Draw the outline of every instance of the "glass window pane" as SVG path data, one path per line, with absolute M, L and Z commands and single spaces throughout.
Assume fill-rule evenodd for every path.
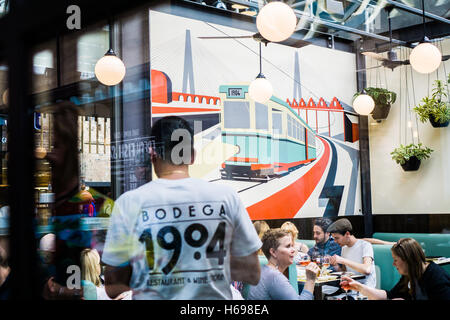
M 250 128 L 250 121 L 249 104 L 248 102 L 232 101 L 224 101 L 224 116 L 225 128 L 239 128 L 243 129 Z
M 268 110 L 267 106 L 259 103 L 255 102 L 255 111 L 256 125 L 256 129 L 259 129 L 268 130 Z
M 282 134 L 282 116 L 281 112 L 272 112 L 272 128 L 274 133 L 277 134 Z

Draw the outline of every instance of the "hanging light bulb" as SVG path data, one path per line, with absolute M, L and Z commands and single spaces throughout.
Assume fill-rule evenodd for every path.
M 260 103 L 265 104 L 271 97 L 273 93 L 273 88 L 271 84 L 265 77 L 262 73 L 262 66 L 261 45 L 261 41 L 259 44 L 259 56 L 260 68 L 260 72 L 256 78 L 256 79 L 252 81 L 249 87 L 249 91 L 248 91 L 250 98 Z
M 267 4 L 261 9 L 256 19 L 257 28 L 260 34 L 266 39 L 272 42 L 279 42 L 287 39 L 294 33 L 297 22 L 296 16 L 291 7 L 284 3 L 279 1 L 275 1 Z
M 256 79 L 252 81 L 249 87 L 249 94 L 250 98 L 258 102 L 263 104 L 267 102 L 272 96 L 273 92 L 273 89 L 271 83 L 261 74 L 259 74 Z
M 428 74 L 436 70 L 439 66 L 442 60 L 442 55 L 439 49 L 431 43 L 427 42 L 421 43 L 412 50 L 409 59 L 410 63 L 414 70 L 420 73 Z
M 116 85 L 122 81 L 125 75 L 126 71 L 125 65 L 120 58 L 118 58 L 112 49 L 109 49 L 107 53 L 100 59 L 97 62 L 95 66 L 95 74 L 98 80 L 103 84 L 110 86 Z
M 3 92 L 2 96 L 2 100 L 4 105 L 8 105 L 9 101 L 9 88 L 8 88 Z
M 353 103 L 353 107 L 355 111 L 361 115 L 369 115 L 373 110 L 375 106 L 375 103 L 372 97 L 366 94 L 361 94 L 354 99 Z
M 413 69 L 420 73 L 428 74 L 436 70 L 439 66 L 442 60 L 442 55 L 438 48 L 432 44 L 430 40 L 426 37 L 425 24 L 425 15 L 424 0 L 422 0 L 423 18 L 423 39 L 420 44 L 415 47 L 411 52 L 409 59 L 411 65 Z
M 44 159 L 47 154 L 46 149 L 42 147 L 37 147 L 35 151 L 35 157 L 39 159 Z

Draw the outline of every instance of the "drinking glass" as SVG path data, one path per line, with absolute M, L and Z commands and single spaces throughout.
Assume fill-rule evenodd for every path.
M 343 285 L 343 281 L 342 277 L 345 276 L 349 276 L 349 273 L 343 272 L 341 276 L 341 280 L 340 284 L 341 288 L 345 291 L 346 297 L 345 295 L 345 300 L 349 300 L 348 292 L 350 289 L 351 288 L 347 285 Z
M 323 273 L 327 274 L 328 273 L 328 269 L 330 266 L 330 256 L 324 256 L 322 259 L 322 269 Z
M 300 257 L 299 262 L 301 266 L 306 267 L 310 262 L 311 261 L 309 255 L 305 254 Z

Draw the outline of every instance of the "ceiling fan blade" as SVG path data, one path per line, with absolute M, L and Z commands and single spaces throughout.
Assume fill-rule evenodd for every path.
M 367 52 L 362 52 L 363 55 L 368 56 L 377 60 L 382 61 L 388 60 L 379 54 L 373 52 L 369 52 L 369 51 Z
M 277 42 L 280 44 L 297 48 L 300 48 L 308 45 L 311 44 L 310 42 L 299 39 L 292 38 L 288 38 L 288 39 L 281 42 Z
M 225 36 L 209 37 L 197 37 L 200 39 L 226 39 L 243 38 L 253 38 L 253 36 L 251 35 L 249 36 Z
M 368 68 L 356 70 L 356 72 L 363 72 L 371 69 L 375 69 L 383 66 L 381 65 L 377 65 L 379 66 L 376 66 Z
M 449 59 L 450 57 L 450 55 L 444 55 L 446 56 L 442 56 L 442 61 L 445 61 Z

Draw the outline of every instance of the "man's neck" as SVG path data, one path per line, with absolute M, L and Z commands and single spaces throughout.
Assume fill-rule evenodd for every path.
M 351 234 L 349 241 L 349 243 L 347 245 L 348 247 L 352 247 L 357 241 L 356 237 L 352 235 Z
M 158 177 L 159 178 L 168 179 L 172 180 L 189 178 L 189 170 L 187 165 L 176 166 L 170 165 L 166 165 L 155 168 L 155 172 Z

